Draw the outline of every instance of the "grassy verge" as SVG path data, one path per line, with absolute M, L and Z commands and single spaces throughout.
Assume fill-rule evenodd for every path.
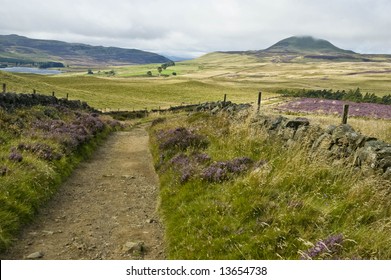
M 12 242 L 19 229 L 33 218 L 39 207 L 52 196 L 62 181 L 69 175 L 79 162 L 89 156 L 106 136 L 117 127 L 117 123 L 103 119 L 97 115 L 88 112 L 72 110 L 62 107 L 54 107 L 34 106 L 36 107 L 11 110 L 0 109 L 0 250 L 6 249 Z
M 197 114 L 175 120 L 157 122 L 151 129 L 151 148 L 161 183 L 161 210 L 165 224 L 169 258 L 174 259 L 391 259 L 390 221 L 391 203 L 389 190 L 390 182 L 374 177 L 365 177 L 349 167 L 334 166 L 322 158 L 310 159 L 307 152 L 300 147 L 286 149 L 275 139 L 269 139 L 261 129 L 249 128 L 246 118 Z

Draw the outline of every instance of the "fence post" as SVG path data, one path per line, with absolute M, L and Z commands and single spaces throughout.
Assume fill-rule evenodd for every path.
M 348 104 L 344 104 L 343 111 L 342 124 L 347 124 L 349 110 L 349 106 Z
M 55 96 L 55 92 L 53 90 L 52 95 L 54 98 Z
M 223 106 L 225 106 L 226 102 L 227 94 L 224 94 Z
M 2 92 L 5 93 L 6 93 L 6 83 L 3 83 Z
M 260 109 L 262 96 L 262 92 L 260 90 L 258 94 L 257 110 L 258 112 Z
M 66 96 L 66 100 L 70 99 L 69 98 L 69 94 L 67 92 Z
M 36 94 L 36 89 L 33 89 L 33 94 Z

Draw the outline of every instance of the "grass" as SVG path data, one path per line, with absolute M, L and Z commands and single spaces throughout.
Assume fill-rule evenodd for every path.
M 151 130 L 153 155 L 159 171 L 161 186 L 161 211 L 165 224 L 169 258 L 174 259 L 370 259 L 391 259 L 391 254 L 389 216 L 391 209 L 389 183 L 376 177 L 364 177 L 351 168 L 340 168 L 333 166 L 325 159 L 310 160 L 306 151 L 299 147 L 286 149 L 275 139 L 268 138 L 262 130 L 250 129 L 244 117 L 239 120 L 220 116 L 216 117 L 199 114 L 155 125 Z M 219 182 L 206 182 L 196 173 L 187 181 L 180 181 L 182 169 L 172 163 L 171 157 L 161 157 L 163 150 L 158 147 L 157 133 L 176 127 L 184 127 L 208 138 L 209 146 L 202 150 L 191 146 L 186 150 L 178 152 L 191 156 L 196 151 L 209 155 L 212 162 L 232 159 L 238 157 L 249 157 L 255 162 L 261 161 L 265 164 Z M 329 244 L 327 249 L 318 244 Z
M 179 114 L 151 129 L 151 148 L 160 173 L 161 187 L 161 210 L 165 223 L 169 257 L 173 259 L 294 259 L 302 258 L 391 259 L 389 182 L 373 177 L 364 177 L 354 170 L 332 166 L 326 159 L 309 160 L 305 151 L 298 147 L 287 150 L 275 139 L 269 139 L 262 130 L 249 129 L 246 118 L 213 117 L 206 114 L 195 114 L 188 117 Z M 69 94 L 70 99 L 80 99 L 99 109 L 124 110 L 164 107 L 188 103 L 222 100 L 225 93 L 232 102 L 256 102 L 259 89 L 263 91 L 263 98 L 272 97 L 277 90 L 303 88 L 345 90 L 360 88 L 363 93 L 370 92 L 381 96 L 389 93 L 390 72 L 385 72 L 389 67 L 389 63 L 329 62 L 276 63 L 244 55 L 232 55 L 213 53 L 194 60 L 181 62 L 162 73 L 177 72 L 177 76 L 157 76 L 157 65 L 122 66 L 105 69 L 92 69 L 95 75 L 87 75 L 87 69 L 71 69 L 70 73 L 54 76 L 0 73 L 0 83 L 6 83 L 9 91 L 32 93 L 32 89 L 50 95 L 54 90 L 58 98 Z M 0 211 L 1 231 L 0 244 L 8 244 L 19 225 L 28 220 L 39 204 L 30 200 L 43 201 L 62 177 L 56 172 L 73 165 L 79 160 L 59 161 L 54 166 L 25 153 L 22 162 L 9 161 L 10 149 L 20 142 L 18 123 L 19 113 L 14 118 L 2 112 L 1 125 L 7 125 L 7 130 L 1 129 L 0 138 L 6 144 L 1 146 L 0 169 L 4 166 L 15 173 L 15 181 L 6 175 L 1 177 L 1 198 L 8 210 Z M 165 153 L 158 148 L 156 131 L 183 127 L 207 138 L 209 145 L 204 149 L 192 146 L 174 153 Z M 254 166 L 241 174 L 230 173 L 226 180 L 212 182 L 202 179 L 202 171 L 215 162 L 227 162 L 244 156 L 254 161 Z M 391 142 L 390 121 L 350 118 L 348 122 L 363 133 Z M 183 181 L 181 172 L 189 170 L 175 166 L 170 162 L 178 153 L 188 158 L 194 166 L 192 176 Z M 332 116 L 310 116 L 323 126 L 339 123 L 340 119 Z M 192 159 L 196 153 L 206 154 L 212 159 L 208 162 L 197 162 Z M 109 77 L 103 72 L 112 70 L 116 72 L 115 77 Z M 153 77 L 145 77 L 148 70 L 153 71 Z M 56 143 L 44 142 L 57 149 Z M 318 244 L 329 244 L 327 250 Z M 34 206 L 27 206 L 22 202 L 28 202 Z M 258 162 L 266 163 L 256 168 Z M 23 170 L 32 170 L 28 175 Z
M 50 94 L 55 90 L 57 97 L 65 97 L 68 93 L 71 99 L 80 99 L 99 109 L 126 110 L 175 106 L 184 103 L 195 103 L 221 100 L 226 93 L 229 100 L 237 103 L 248 102 L 256 102 L 258 91 L 262 90 L 264 99 L 275 95 L 276 91 L 280 89 L 323 89 L 346 90 L 360 88 L 363 93 L 368 92 L 374 93 L 380 96 L 389 94 L 389 81 L 391 73 L 384 70 L 389 68 L 389 63 L 381 62 L 326 62 L 278 63 L 260 60 L 247 55 L 213 53 L 193 60 L 180 62 L 161 73 L 170 77 L 158 76 L 157 70 L 158 64 L 125 66 L 97 69 L 92 69 L 95 75 L 87 75 L 87 69 L 77 69 L 69 68 L 69 73 L 53 76 L 48 76 L 17 74 L 8 74 L 0 71 L 0 83 L 7 83 L 9 90 L 17 92 L 30 92 L 34 89 L 41 93 Z M 115 70 L 115 77 L 108 77 L 104 72 Z M 147 71 L 153 71 L 153 77 L 146 77 Z M 172 76 L 172 72 L 176 72 L 178 76 Z
M 31 108 L 11 109 L 0 109 L 0 250 L 6 249 L 14 240 L 16 235 L 22 226 L 31 221 L 40 207 L 44 203 L 56 192 L 57 188 L 64 179 L 69 176 L 78 163 L 90 155 L 101 141 L 113 130 L 116 123 L 108 119 L 104 120 L 81 110 L 71 110 L 64 107 L 52 107 L 36 106 Z

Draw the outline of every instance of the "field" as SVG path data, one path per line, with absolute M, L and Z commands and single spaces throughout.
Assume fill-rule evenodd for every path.
M 249 129 L 249 118 L 242 116 L 231 117 L 200 113 L 188 116 L 183 114 L 168 116 L 150 129 L 151 147 L 161 183 L 161 213 L 165 223 L 168 258 L 176 259 L 391 259 L 390 234 L 390 203 L 389 182 L 375 175 L 366 176 L 351 168 L 337 168 L 325 158 L 310 162 L 306 150 L 299 146 L 287 149 L 277 140 L 272 142 L 261 129 Z M 256 103 L 260 89 L 263 94 L 261 113 L 268 114 L 281 113 L 285 115 L 305 116 L 323 127 L 340 123 L 340 116 L 333 113 L 341 108 L 342 103 L 338 103 L 339 109 L 332 108 L 329 115 L 322 107 L 298 108 L 308 101 L 293 105 L 285 101 L 299 102 L 295 99 L 282 99 L 278 89 L 322 89 L 345 90 L 360 88 L 363 94 L 369 92 L 381 96 L 390 94 L 391 63 L 382 62 L 326 62 L 276 63 L 244 55 L 213 53 L 194 60 L 180 62 L 158 74 L 158 64 L 91 69 L 94 75 L 87 74 L 87 69 L 70 69 L 70 72 L 55 76 L 0 73 L 0 83 L 6 83 L 8 91 L 29 93 L 34 89 L 40 93 L 83 100 L 93 107 L 103 110 L 129 110 L 165 108 L 176 105 L 222 100 L 225 93 L 229 100 L 238 103 Z M 4 162 L 2 179 L 8 178 L 9 172 L 25 162 L 10 154 L 21 149 L 25 155 L 33 157 L 32 140 L 18 149 L 23 133 L 15 126 L 10 125 L 8 120 L 44 118 L 46 110 L 40 107 L 34 114 L 20 109 L 14 117 L 3 111 L 2 123 L 9 131 L 0 138 L 5 144 L 1 151 Z M 364 134 L 391 142 L 391 121 L 388 116 L 390 105 L 383 105 L 381 120 L 367 114 L 349 118 L 348 123 Z M 40 203 L 34 202 L 27 210 L 20 206 L 20 212 L 33 212 Z M 44 142 L 56 151 L 61 149 L 58 143 Z M 2 245 L 7 246 L 12 238 L 8 235 Z M 147 71 L 152 71 L 152 76 L 148 78 Z M 23 218 L 29 221 L 31 213 Z M 14 233 L 17 229 L 11 228 L 9 232 Z M 71 125 L 76 120 L 69 119 Z M 10 137 L 16 131 L 16 137 Z M 4 200 L 8 194 L 4 192 Z
M 382 62 L 314 62 L 292 63 L 273 63 L 269 61 L 260 61 L 253 57 L 245 55 L 231 55 L 219 53 L 212 53 L 191 61 L 178 62 L 175 66 L 164 69 L 161 76 L 157 75 L 157 64 L 106 68 L 108 69 L 92 69 L 95 75 L 87 75 L 87 69 L 73 69 L 68 73 L 56 76 L 46 76 L 19 74 L 13 75 L 0 72 L 0 83 L 7 83 L 9 91 L 18 92 L 30 92 L 34 89 L 45 94 L 51 94 L 54 90 L 58 97 L 65 97 L 67 93 L 71 99 L 80 99 L 99 109 L 124 110 L 165 107 L 187 103 L 195 103 L 221 100 L 226 93 L 229 100 L 236 102 L 256 102 L 259 89 L 263 91 L 263 98 L 273 97 L 278 89 L 299 89 L 303 88 L 345 90 L 360 88 L 363 93 L 369 92 L 381 96 L 389 94 L 390 63 Z M 113 77 L 106 74 L 112 70 L 116 73 Z M 147 78 L 146 71 L 151 71 L 153 76 Z M 174 71 L 177 75 L 173 76 Z

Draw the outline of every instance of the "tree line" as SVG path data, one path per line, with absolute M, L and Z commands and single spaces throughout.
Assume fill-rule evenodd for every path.
M 162 71 L 167 69 L 167 68 L 171 66 L 175 66 L 175 62 L 171 61 L 170 62 L 164 63 L 157 67 L 157 71 L 159 72 L 159 76 L 160 76 Z M 147 76 L 153 76 L 152 71 L 147 71 Z M 171 73 L 175 76 L 176 74 L 176 72 Z
M 375 103 L 382 104 L 391 105 L 391 94 L 386 95 L 381 97 L 376 95 L 373 93 L 365 93 L 364 95 L 358 87 L 357 89 L 353 90 L 352 89 L 347 91 L 343 90 L 341 91 L 339 90 L 335 91 L 331 89 L 327 90 L 325 89 L 321 90 L 305 89 L 294 90 L 284 89 L 278 90 L 277 93 L 289 96 L 299 97 L 314 98 L 320 98 L 334 100 L 343 100 L 355 102 Z
M 63 63 L 59 62 L 48 61 L 44 62 L 39 62 L 26 60 L 15 58 L 0 58 L 1 67 L 0 68 L 4 68 L 12 66 L 26 66 L 37 67 L 42 69 L 51 68 L 61 68 L 65 67 Z

